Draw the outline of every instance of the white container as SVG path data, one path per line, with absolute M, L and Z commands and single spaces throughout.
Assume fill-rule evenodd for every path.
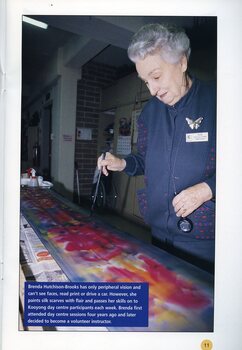
M 41 176 L 39 176 L 37 177 L 38 181 L 38 185 L 41 186 L 42 186 L 43 182 L 43 177 Z
M 21 186 L 28 186 L 30 181 L 30 178 L 21 178 L 21 183 L 20 181 Z
M 28 186 L 31 187 L 38 187 L 38 182 L 36 177 L 34 177 L 30 178 L 30 180 Z

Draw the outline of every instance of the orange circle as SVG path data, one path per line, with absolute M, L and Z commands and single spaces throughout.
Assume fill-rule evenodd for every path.
M 213 346 L 213 344 L 211 340 L 207 339 L 206 339 L 202 341 L 201 345 L 201 349 L 204 350 L 211 350 Z

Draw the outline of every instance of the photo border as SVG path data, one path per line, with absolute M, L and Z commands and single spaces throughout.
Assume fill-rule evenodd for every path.
M 201 349 L 201 343 L 205 339 L 212 341 L 214 349 L 238 349 L 240 345 L 240 336 L 242 321 L 242 285 L 239 276 L 242 264 L 240 223 L 241 211 L 241 155 L 242 144 L 241 131 L 241 81 L 242 43 L 240 38 L 242 5 L 240 1 L 213 0 L 209 2 L 201 1 L 182 1 L 177 0 L 163 1 L 134 1 L 119 1 L 114 3 L 110 1 L 73 1 L 42 1 L 39 5 L 35 1 L 6 0 L 6 113 L 0 124 L 4 131 L 4 149 L 1 155 L 1 166 L 4 177 L 0 188 L 4 201 L 0 214 L 3 224 L 3 253 L 4 267 L 2 321 L 2 350 L 25 349 L 43 349 L 57 348 L 62 349 L 73 348 L 87 347 L 91 349 L 113 349 L 114 345 L 116 350 L 125 348 L 146 349 L 152 346 L 154 350 L 164 348 L 170 350 L 180 347 L 188 350 Z M 61 333 L 57 332 L 18 332 L 19 241 L 18 243 L 19 225 L 20 136 L 21 86 L 21 15 L 26 14 L 73 14 L 114 15 L 209 16 L 218 16 L 218 50 L 217 83 L 218 87 L 217 118 L 217 149 L 216 240 L 215 300 L 215 322 L 214 333 L 139 333 L 137 338 L 137 333 L 106 333 L 78 332 Z

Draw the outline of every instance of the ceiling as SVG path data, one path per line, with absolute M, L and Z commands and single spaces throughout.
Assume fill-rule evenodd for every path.
M 134 69 L 134 67 L 127 57 L 127 50 L 128 44 L 133 34 L 143 25 L 147 23 L 155 23 L 166 22 L 176 24 L 184 27 L 190 37 L 193 48 L 200 47 L 204 45 L 216 47 L 216 17 L 181 17 L 174 16 L 170 17 L 154 16 L 72 16 L 40 15 L 38 16 L 28 16 L 44 22 L 48 24 L 48 29 L 45 30 L 24 22 L 22 28 L 22 80 L 24 86 L 31 86 L 34 82 L 36 76 L 49 61 L 58 48 L 68 45 L 75 45 L 76 49 L 76 55 L 69 60 L 68 65 L 73 67 L 78 68 L 90 61 L 101 63 L 116 67 L 122 76 Z

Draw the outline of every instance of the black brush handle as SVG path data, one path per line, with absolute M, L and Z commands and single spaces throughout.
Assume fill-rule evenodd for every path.
M 102 172 L 102 167 L 101 167 L 98 174 L 98 179 L 97 179 L 95 191 L 92 203 L 91 210 L 91 215 L 92 215 L 94 208 L 98 192 L 100 180 Z M 103 153 L 102 154 L 102 160 L 105 159 L 106 152 L 105 152 Z

